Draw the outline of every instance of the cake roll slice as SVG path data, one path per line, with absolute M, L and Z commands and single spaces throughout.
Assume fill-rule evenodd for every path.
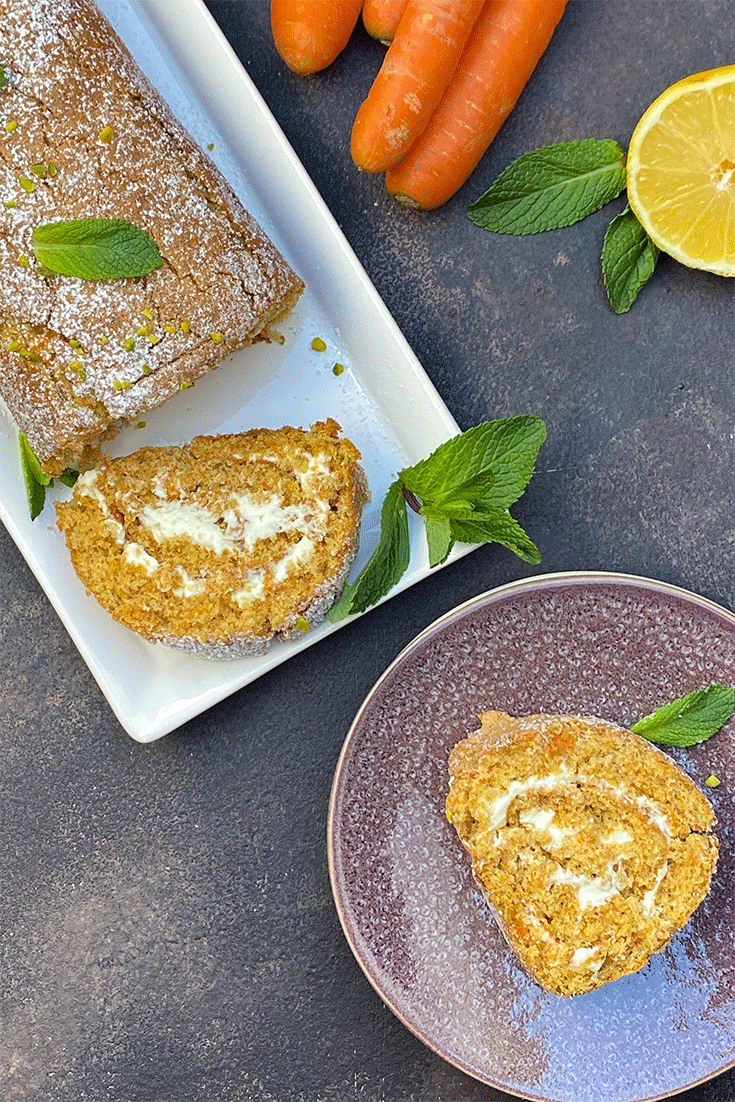
M 481 728 L 457 744 L 450 754 L 446 811 L 471 859 L 473 873 L 502 931 L 524 969 L 543 987 L 558 996 L 576 996 L 642 968 L 685 924 L 708 893 L 718 854 L 714 812 L 704 794 L 667 754 L 634 733 L 597 718 L 543 715 L 515 718 L 496 710 L 480 715 Z
M 299 639 L 323 618 L 343 587 L 358 548 L 362 509 L 368 494 L 358 449 L 340 434 L 340 426 L 331 419 L 307 428 L 255 429 L 239 434 L 200 436 L 185 446 L 145 447 L 128 456 L 108 460 L 80 475 L 70 501 L 56 503 L 57 523 L 65 536 L 74 568 L 87 589 L 116 620 L 145 638 L 215 660 L 267 653 L 274 639 Z

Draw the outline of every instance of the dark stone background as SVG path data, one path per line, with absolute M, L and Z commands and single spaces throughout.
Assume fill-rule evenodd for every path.
M 190 1100 L 274 1102 L 469 1102 L 502 1097 L 441 1061 L 384 1008 L 352 957 L 335 914 L 326 870 L 325 825 L 330 786 L 341 743 L 364 696 L 398 651 L 438 615 L 481 591 L 536 571 L 496 545 L 482 548 L 383 605 L 152 746 L 139 746 L 125 735 L 5 529 L 0 531 L 0 614 L 3 676 L 0 682 L 0 1096 L 4 1102 L 186 1102 Z M 661 90 L 683 75 L 733 60 L 732 0 L 573 0 L 520 103 L 471 180 L 449 204 L 433 214 L 411 213 L 389 199 L 380 179 L 356 173 L 348 156 L 351 121 L 379 66 L 383 48 L 359 31 L 331 69 L 308 80 L 291 75 L 272 49 L 266 0 L 207 2 L 461 428 L 488 418 L 532 411 L 546 419 L 549 434 L 535 478 L 514 513 L 542 550 L 541 572 L 599 568 L 657 577 L 735 608 L 733 477 L 735 450 L 734 314 L 733 283 L 662 260 L 630 314 L 617 317 L 607 305 L 598 264 L 603 234 L 623 198 L 571 229 L 519 240 L 483 234 L 463 213 L 510 159 L 540 144 L 584 137 L 614 137 L 625 147 L 639 115 Z M 735 1097 L 733 1071 L 682 1095 L 689 1102 L 723 1102 Z

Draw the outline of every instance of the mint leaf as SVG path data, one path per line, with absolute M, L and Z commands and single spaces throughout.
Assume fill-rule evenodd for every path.
M 531 563 L 537 564 L 542 560 L 539 550 L 515 519 L 506 511 L 487 514 L 477 512 L 466 519 L 452 519 L 451 524 L 452 535 L 457 541 L 471 543 L 496 542 L 512 551 L 522 559 Z
M 446 560 L 455 542 L 499 542 L 532 563 L 540 561 L 539 551 L 506 509 L 520 497 L 532 475 L 536 457 L 546 435 L 545 422 L 531 415 L 485 422 L 443 443 L 426 459 L 400 472 L 387 494 L 381 510 L 381 532 L 378 547 L 355 582 L 349 586 L 326 616 L 335 623 L 353 612 L 362 612 L 383 597 L 407 570 L 410 548 L 405 493 L 414 509 L 419 510 L 425 520 L 430 567 L 438 566 Z
M 651 741 L 672 746 L 685 747 L 704 741 L 716 733 L 732 716 L 735 709 L 735 689 L 712 683 L 704 689 L 696 690 L 661 707 L 632 726 L 631 730 Z
M 52 478 L 42 468 L 24 433 L 19 432 L 19 440 L 20 458 L 26 489 L 31 518 L 34 521 L 44 508 L 46 487 L 52 484 Z
M 46 223 L 33 229 L 32 242 L 37 262 L 54 273 L 91 280 L 141 277 L 161 266 L 163 260 L 154 241 L 144 229 L 123 219 L 91 218 Z
M 525 235 L 568 226 L 594 212 L 619 195 L 626 187 L 625 153 L 613 139 L 586 140 L 553 144 L 522 155 L 507 167 L 484 194 L 467 208 L 467 214 L 474 223 L 489 231 L 506 234 Z
M 451 520 L 441 512 L 435 513 L 429 510 L 421 509 L 426 519 L 426 534 L 428 547 L 430 567 L 434 567 L 443 563 L 451 551 L 455 541 L 453 537 Z
M 426 504 L 436 504 L 465 497 L 467 484 L 475 483 L 475 500 L 485 508 L 505 509 L 519 499 L 530 479 L 539 449 L 546 437 L 546 429 L 543 421 L 533 416 L 520 416 L 513 418 L 492 420 L 474 427 L 440 445 L 428 458 L 401 472 L 399 476 L 407 487 Z
M 340 598 L 327 614 L 327 618 L 333 622 L 340 621 L 350 614 L 364 611 L 379 600 L 400 580 L 408 566 L 410 555 L 410 545 L 406 503 L 400 482 L 396 480 L 389 488 L 381 508 L 381 525 L 379 542 L 370 559 L 356 580 L 345 590 Z
M 6 80 L 4 69 L 0 66 L 0 90 L 4 87 Z
M 630 309 L 638 294 L 653 274 L 660 251 L 631 210 L 627 206 L 624 211 L 613 219 L 605 235 L 602 256 L 602 272 L 609 300 L 616 313 L 624 313 Z

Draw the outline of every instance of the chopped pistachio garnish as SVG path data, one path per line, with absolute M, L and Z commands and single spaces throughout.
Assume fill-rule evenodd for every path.
M 124 345 L 125 351 L 130 352 L 135 349 L 135 340 L 132 338 L 126 338 Z
M 74 360 L 69 364 L 70 368 L 76 372 L 83 368 L 80 360 Z
M 141 367 L 143 375 L 147 376 L 151 373 L 151 369 L 149 365 L 145 363 Z
M 111 126 L 107 125 L 102 130 L 99 135 L 99 139 L 101 143 L 107 144 L 111 143 L 114 136 L 114 131 Z
M 7 133 L 12 133 L 17 128 L 18 124 L 17 120 L 8 120 L 5 125 L 5 129 Z
M 337 376 L 341 375 L 344 371 L 344 365 L 338 362 L 334 364 L 333 371 L 333 375 Z
M 187 335 L 190 331 L 190 324 L 186 321 L 181 321 L 180 326 L 181 330 Z
M 319 337 L 315 337 L 311 343 L 311 347 L 313 350 L 321 352 L 326 351 L 327 347 L 326 343 L 323 339 Z
M 17 204 L 16 200 L 10 200 L 4 201 L 4 208 L 9 209 L 16 208 Z
M 208 150 L 212 151 L 214 148 L 215 143 L 213 142 L 209 142 L 207 148 L 209 149 Z
M 211 338 L 214 343 L 219 343 L 223 340 L 223 335 L 218 332 L 214 332 L 210 334 Z
M 118 391 L 122 390 L 122 383 L 119 379 L 115 379 L 113 382 L 114 389 Z
M 180 384 L 180 390 L 184 390 L 188 388 L 190 384 L 187 381 L 183 380 Z
M 149 345 L 152 347 L 156 345 L 160 342 L 160 337 L 156 335 L 149 335 Z
M 21 346 L 17 340 L 13 339 L 8 342 L 7 346 L 10 351 L 21 351 Z
M 176 327 L 173 325 L 168 324 L 164 327 L 166 332 L 170 334 L 172 334 L 176 332 Z
M 30 263 L 28 258 L 25 254 L 21 254 L 18 258 L 17 262 L 19 266 L 23 267 L 28 268 L 30 267 Z
M 81 342 L 76 338 L 70 338 L 69 341 L 70 346 L 77 349 L 81 348 Z
M 28 361 L 33 363 L 37 363 L 41 362 L 41 358 L 38 354 L 34 352 L 24 348 L 20 348 L 19 351 L 20 355 Z
M 721 783 L 718 777 L 714 774 L 710 774 L 705 781 L 705 785 L 709 787 L 717 787 Z
M 123 380 L 121 384 L 121 388 L 124 390 L 127 390 L 131 388 L 132 384 L 130 380 Z
M 49 162 L 47 166 L 48 175 L 53 178 L 57 173 L 57 167 L 53 162 Z
M 36 184 L 25 175 L 21 175 L 19 178 L 19 183 L 23 190 L 28 193 L 32 193 L 36 189 Z
M 150 331 L 147 325 L 143 325 L 138 328 L 137 333 L 138 336 L 149 336 Z
M 152 312 L 147 308 L 143 308 L 141 312 L 142 316 L 146 317 L 148 320 L 152 320 L 153 318 Z
M 46 178 L 48 171 L 47 165 L 44 163 L 38 163 L 30 166 L 29 172 L 42 179 Z
M 295 623 L 295 627 L 300 631 L 304 632 L 308 632 L 310 629 L 308 621 L 302 616 L 299 616 Z
M 105 335 L 104 335 L 100 337 L 100 345 L 105 346 L 109 343 L 109 337 Z
M 141 421 L 137 422 L 136 424 L 136 428 L 141 429 L 146 427 L 146 422 L 141 420 Z

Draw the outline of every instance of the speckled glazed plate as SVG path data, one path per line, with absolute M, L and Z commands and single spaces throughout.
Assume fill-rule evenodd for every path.
M 520 1097 L 558 1102 L 636 1102 L 667 1097 L 735 1065 L 735 807 L 735 723 L 731 722 L 708 743 L 671 753 L 700 786 L 711 773 L 720 778 L 720 787 L 706 790 L 718 814 L 721 855 L 710 894 L 684 930 L 640 972 L 570 1001 L 543 992 L 516 964 L 473 881 L 467 858 L 444 814 L 447 757 L 454 743 L 476 728 L 478 712 L 495 707 L 517 715 L 538 712 L 595 714 L 627 726 L 668 700 L 711 682 L 735 684 L 735 616 L 705 599 L 664 583 L 617 574 L 573 573 L 537 577 L 505 586 L 465 603 L 427 628 L 397 657 L 367 697 L 346 739 L 333 782 L 328 831 L 330 874 L 340 920 L 354 954 L 381 998 L 409 1029 L 445 1059 L 480 1081 Z

